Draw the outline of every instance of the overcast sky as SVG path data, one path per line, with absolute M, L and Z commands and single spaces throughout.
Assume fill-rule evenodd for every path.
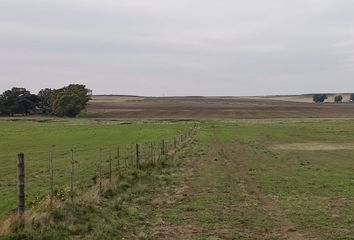
M 57 88 L 69 83 L 84 83 L 97 94 L 132 94 L 153 96 L 170 95 L 249 95 L 290 94 L 320 92 L 354 92 L 354 0 L 348 0 L 85 0 L 0 0 L 0 91 L 15 86 L 23 86 L 35 92 L 42 88 Z

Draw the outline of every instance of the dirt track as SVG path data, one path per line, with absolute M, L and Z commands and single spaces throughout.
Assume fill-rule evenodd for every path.
M 331 103 L 317 104 L 305 102 L 300 102 L 277 100 L 266 98 L 228 97 L 174 97 L 156 98 L 105 96 L 95 96 L 88 106 L 88 111 L 92 117 L 131 119 L 149 118 L 164 119 L 220 119 L 224 118 L 233 119 L 251 119 L 274 118 L 303 118 L 307 117 L 314 118 L 350 118 L 354 117 L 354 104 L 350 103 L 343 103 L 339 104 Z

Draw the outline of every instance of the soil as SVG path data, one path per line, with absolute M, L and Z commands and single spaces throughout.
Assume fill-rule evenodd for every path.
M 354 117 L 354 103 L 328 103 L 318 104 L 306 102 L 301 99 L 297 102 L 293 99 L 285 101 L 286 98 L 252 97 L 165 97 L 161 98 L 151 97 L 107 96 L 96 96 L 88 103 L 88 112 L 90 117 L 105 118 L 136 119 L 229 119 L 250 119 L 293 118 L 350 118 Z

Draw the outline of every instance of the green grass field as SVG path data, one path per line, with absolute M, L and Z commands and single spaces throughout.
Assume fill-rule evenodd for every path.
M 89 205 L 92 212 L 83 211 L 88 205 L 79 204 L 75 221 L 63 224 L 55 230 L 70 238 L 74 235 L 89 239 L 95 239 L 100 236 L 104 239 L 208 239 L 354 239 L 354 119 L 291 119 L 280 120 L 205 121 L 200 123 L 198 132 L 194 140 L 168 159 L 163 168 L 145 172 L 140 172 L 134 176 L 140 180 L 125 190 L 121 190 L 111 196 Z M 152 140 L 174 135 L 190 126 L 185 123 L 136 123 L 129 125 L 118 125 L 113 122 L 98 122 L 74 121 L 41 123 L 35 122 L 1 122 L 2 127 L 0 144 L 1 150 L 1 194 L 8 194 L 1 198 L 2 211 L 7 211 L 14 206 L 7 199 L 15 193 L 16 188 L 14 179 L 16 156 L 18 144 L 22 145 L 21 151 L 28 151 L 30 156 L 44 148 L 43 159 L 28 163 L 30 169 L 37 169 L 39 176 L 46 176 L 46 151 L 52 147 L 62 153 L 63 167 L 67 161 L 65 150 L 73 146 L 78 149 L 93 149 L 116 142 L 128 143 L 143 139 Z M 31 179 L 33 185 L 37 185 L 33 193 L 44 194 L 48 186 L 41 178 L 34 175 Z M 82 179 L 92 176 L 96 167 L 88 168 L 79 173 Z M 94 151 L 85 156 L 94 163 L 98 155 Z M 73 211 L 70 205 L 63 210 L 67 214 Z M 18 141 L 18 134 L 30 142 Z
M 114 121 L 74 120 L 65 120 L 40 118 L 36 119 L 0 119 L 0 217 L 16 207 L 17 175 L 17 154 L 21 152 L 25 153 L 26 183 L 26 195 L 28 203 L 32 203 L 44 196 L 48 191 L 49 184 L 48 171 L 48 152 L 53 150 L 53 159 L 56 188 L 64 188 L 69 186 L 70 162 L 70 150 L 74 149 L 75 167 L 75 184 L 79 185 L 90 181 L 97 173 L 97 168 L 99 157 L 99 149 L 103 147 L 104 171 L 108 171 L 108 151 L 111 146 L 113 159 L 116 155 L 116 147 L 120 145 L 121 156 L 130 154 L 133 150 L 125 147 L 136 143 L 155 142 L 177 136 L 193 124 L 180 122 L 174 123 L 152 123 L 134 122 L 130 124 Z
M 307 239 L 311 238 L 330 239 L 354 239 L 354 127 L 354 120 L 293 120 L 260 122 L 254 121 L 231 123 L 216 123 L 205 126 L 199 135 L 200 142 L 209 149 L 215 146 L 214 157 L 226 161 L 221 164 L 210 161 L 206 169 L 201 171 L 202 182 L 195 181 L 199 188 L 209 182 L 211 186 L 219 181 L 219 189 L 225 188 L 232 182 L 239 187 L 232 186 L 234 194 L 238 195 L 234 200 L 253 207 L 245 207 L 237 213 L 238 217 L 244 211 L 244 219 L 237 219 L 248 222 L 257 234 L 258 228 L 269 230 L 259 233 L 267 237 L 267 231 L 274 231 L 285 222 L 284 228 L 295 228 Z M 217 205 L 222 206 L 230 198 L 230 194 L 221 193 L 225 198 L 218 199 Z M 251 239 L 257 236 L 246 232 L 246 228 L 241 226 L 240 231 Z M 274 222 L 269 212 L 278 219 Z M 228 177 L 228 184 L 222 179 Z M 208 200 L 216 196 L 208 196 Z M 269 233 L 269 238 L 275 237 Z

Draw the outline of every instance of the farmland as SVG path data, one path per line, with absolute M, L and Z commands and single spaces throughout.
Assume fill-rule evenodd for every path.
M 1 197 L 0 204 L 0 216 L 5 214 L 16 207 L 16 174 L 17 154 L 21 152 L 25 153 L 27 177 L 26 175 L 27 187 L 28 203 L 35 201 L 39 199 L 48 192 L 49 181 L 47 169 L 48 167 L 48 152 L 53 151 L 56 178 L 55 180 L 57 188 L 64 183 L 68 184 L 70 165 L 69 151 L 73 148 L 77 164 L 77 183 L 85 183 L 97 174 L 97 164 L 99 156 L 99 149 L 103 147 L 106 161 L 108 154 L 108 148 L 112 146 L 115 148 L 119 145 L 126 145 L 151 141 L 152 142 L 160 141 L 160 139 L 171 137 L 176 135 L 190 126 L 190 124 L 178 123 L 171 124 L 134 122 L 134 124 L 128 124 L 125 122 L 113 121 L 66 120 L 43 118 L 35 118 L 33 119 L 4 119 L 0 120 L 1 131 L 0 136 L 0 193 Z
M 193 119 L 197 120 L 202 119 L 262 119 L 285 118 L 343 118 L 354 117 L 354 104 L 350 103 L 344 103 L 337 104 L 333 103 L 333 97 L 324 104 L 312 104 L 312 95 L 301 95 L 297 96 L 249 97 L 147 97 L 125 96 L 94 96 L 92 101 L 88 104 L 88 116 L 98 118 L 142 119 Z
M 68 151 L 73 148 L 77 153 L 77 184 L 82 184 L 84 189 L 74 204 L 64 202 L 48 214 L 39 201 L 34 207 L 29 226 L 36 226 L 26 230 L 25 235 L 53 239 L 79 238 L 92 239 L 271 239 L 353 239 L 354 233 L 354 134 L 352 104 L 329 104 L 316 105 L 309 103 L 274 100 L 245 99 L 231 100 L 188 98 L 175 101 L 168 99 L 139 99 L 135 97 L 103 97 L 92 100 L 87 115 L 92 117 L 97 113 L 99 118 L 75 119 L 60 119 L 42 118 L 1 120 L 0 146 L 1 196 L 0 207 L 3 217 L 16 206 L 16 154 L 20 151 L 25 152 L 27 157 L 28 202 L 34 201 L 48 193 L 47 170 L 47 156 L 49 150 L 53 150 L 57 167 L 56 188 L 69 180 Z M 197 133 L 155 168 L 142 169 L 117 178 L 104 196 L 98 198 L 92 192 L 98 190 L 93 186 L 85 186 L 97 172 L 98 148 L 112 145 L 152 141 L 176 136 L 195 123 L 199 123 Z M 231 119 L 238 114 L 247 119 Z M 198 119 L 186 122 L 185 118 Z M 198 103 L 200 111 L 194 111 Z M 246 116 L 256 116 L 252 120 Z

